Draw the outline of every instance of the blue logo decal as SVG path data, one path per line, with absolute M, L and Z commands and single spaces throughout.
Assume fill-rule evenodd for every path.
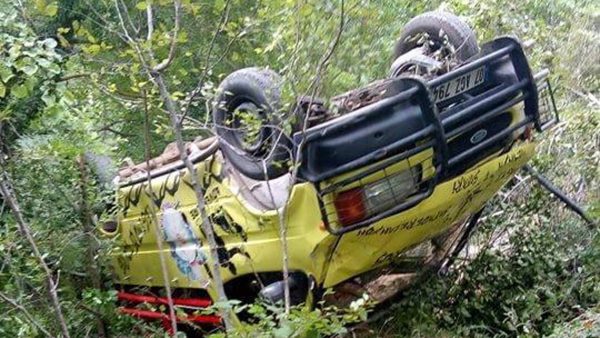
M 471 136 L 470 141 L 472 144 L 476 144 L 484 140 L 487 135 L 487 130 L 485 129 L 481 129 L 477 131 Z

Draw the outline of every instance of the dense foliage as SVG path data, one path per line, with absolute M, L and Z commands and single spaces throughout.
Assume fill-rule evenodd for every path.
M 80 168 L 87 152 L 106 154 L 117 163 L 126 158 L 144 159 L 144 118 L 147 111 L 150 125 L 150 151 L 155 155 L 174 137 L 157 88 L 149 80 L 135 48 L 123 36 L 121 24 L 127 25 L 145 50 L 153 52 L 156 60 L 168 58 L 173 18 L 172 1 L 152 0 L 155 21 L 151 38 L 146 40 L 146 1 L 0 0 L 0 145 L 2 170 L 10 179 L 21 208 L 45 259 L 59 283 L 58 294 L 72 337 L 98 336 L 101 319 L 109 336 L 164 335 L 158 328 L 117 314 L 107 260 L 110 244 L 96 237 L 87 209 L 101 214 L 108 194 L 95 178 L 95 167 Z M 234 69 L 255 65 L 272 67 L 285 77 L 287 98 L 314 91 L 324 98 L 367 83 L 387 74 L 393 45 L 404 23 L 420 12 L 441 7 L 463 16 L 475 29 L 481 42 L 505 33 L 537 41 L 530 53 L 534 66 L 551 68 L 563 121 L 542 139 L 541 149 L 533 164 L 598 218 L 600 214 L 600 6 L 592 0 L 523 1 L 493 0 L 403 1 L 275 1 L 218 0 L 214 1 L 184 1 L 176 55 L 165 76 L 173 100 L 188 108 L 183 134 L 188 138 L 209 133 L 210 100 L 219 81 Z M 491 202 L 472 246 L 481 250 L 469 265 L 460 265 L 444 278 L 434 278 L 407 293 L 386 316 L 365 329 L 375 335 L 398 336 L 575 336 L 598 335 L 600 324 L 600 239 L 598 228 L 589 228 L 522 173 Z M 44 330 L 55 336 L 60 331 L 45 293 L 44 274 L 4 200 L 0 199 L 0 296 L 0 337 L 44 337 Z M 259 326 L 280 336 L 290 336 L 293 329 L 315 337 L 315 327 L 331 333 L 343 332 L 343 316 L 298 309 L 287 323 L 275 329 L 276 322 L 267 314 Z M 333 44 L 335 48 L 317 81 L 314 76 Z M 127 15 L 120 19 L 115 4 Z

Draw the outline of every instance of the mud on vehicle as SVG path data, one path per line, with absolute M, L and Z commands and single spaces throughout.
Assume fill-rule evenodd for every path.
M 247 68 L 233 72 L 222 81 L 213 114 L 217 137 L 187 143 L 187 153 L 194 164 L 203 189 L 207 215 L 215 233 L 221 273 L 227 297 L 249 303 L 261 298 L 275 302 L 282 300 L 282 249 L 279 237 L 279 214 L 285 206 L 292 303 L 313 305 L 320 300 L 342 306 L 366 293 L 377 302 L 383 302 L 412 283 L 421 271 L 447 269 L 475 229 L 481 209 L 535 153 L 534 131 L 540 132 L 557 120 L 546 71 L 533 75 L 520 42 L 514 37 L 501 37 L 479 46 L 472 30 L 455 16 L 444 12 L 428 12 L 413 19 L 405 27 L 397 43 L 389 77 L 327 100 L 299 97 L 293 112 L 303 122 L 286 129 L 278 127 L 281 107 L 281 77 L 271 69 Z M 196 315 L 195 310 L 205 308 L 217 299 L 209 264 L 210 256 L 190 176 L 173 145 L 148 163 L 123 167 L 117 179 L 118 217 L 101 231 L 107 236 L 118 236 L 118 245 L 112 257 L 124 313 L 147 319 L 159 319 L 169 328 L 166 314 L 146 305 L 166 304 L 157 243 L 163 243 L 174 304 L 187 314 L 177 320 L 201 326 L 222 324 L 218 315 Z M 290 163 L 300 163 L 294 178 Z M 158 239 L 152 229 L 157 225 L 161 232 Z M 324 290 L 333 290 L 333 294 L 323 297 Z

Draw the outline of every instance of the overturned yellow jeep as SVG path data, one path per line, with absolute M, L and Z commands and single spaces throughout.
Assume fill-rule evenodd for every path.
M 260 298 L 275 302 L 283 298 L 281 225 L 287 228 L 290 297 L 293 304 L 314 304 L 321 299 L 341 306 L 364 294 L 381 303 L 412 283 L 420 270 L 445 270 L 473 234 L 481 209 L 535 153 L 534 131 L 540 132 L 558 118 L 551 101 L 540 100 L 541 92 L 552 94 L 544 72 L 534 77 L 519 40 L 504 36 L 479 46 L 471 29 L 451 13 L 428 12 L 413 19 L 405 27 L 395 49 L 395 58 L 388 78 L 327 100 L 300 96 L 292 109 L 297 122 L 291 128 L 281 128 L 281 79 L 273 70 L 257 68 L 240 69 L 223 79 L 213 112 L 216 137 L 187 143 L 187 154 L 195 166 L 204 196 L 206 214 L 215 234 L 221 275 L 228 298 L 250 303 Z M 189 315 L 178 319 L 188 323 L 221 325 L 217 315 L 198 315 L 195 310 L 206 308 L 217 300 L 209 262 L 211 258 L 191 178 L 177 150 L 169 146 L 160 157 L 122 169 L 117 179 L 117 202 L 119 210 L 116 222 L 107 222 L 102 231 L 107 236 L 119 236 L 112 259 L 124 312 L 141 318 L 162 320 L 168 329 L 170 325 L 165 313 L 138 306 L 143 303 L 166 304 L 158 243 L 162 247 L 174 305 Z M 258 128 L 248 128 L 248 116 L 260 123 Z

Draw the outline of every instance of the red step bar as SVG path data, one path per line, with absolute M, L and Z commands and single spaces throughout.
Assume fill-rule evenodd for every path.
M 161 312 L 125 307 L 120 307 L 119 311 L 124 314 L 138 318 L 148 320 L 160 320 L 164 329 L 171 335 L 175 332 L 174 331 L 168 314 Z M 135 303 L 145 303 L 163 305 L 168 305 L 168 300 L 163 297 L 148 296 L 124 292 L 118 292 L 117 297 L 118 301 L 123 301 Z M 214 315 L 188 315 L 184 316 L 178 316 L 175 320 L 179 323 L 185 323 L 208 324 L 217 326 L 221 326 L 221 317 Z M 211 299 L 199 298 L 173 298 L 172 300 L 174 305 L 195 307 L 200 308 L 206 308 L 212 304 Z
M 167 298 L 161 297 L 149 296 L 130 293 L 124 292 L 118 292 L 117 296 L 119 301 L 125 301 L 139 303 L 146 303 L 164 305 L 168 305 L 168 301 Z M 205 308 L 211 305 L 212 303 L 210 299 L 198 298 L 172 298 L 173 303 L 174 305 L 189 306 L 194 307 Z

